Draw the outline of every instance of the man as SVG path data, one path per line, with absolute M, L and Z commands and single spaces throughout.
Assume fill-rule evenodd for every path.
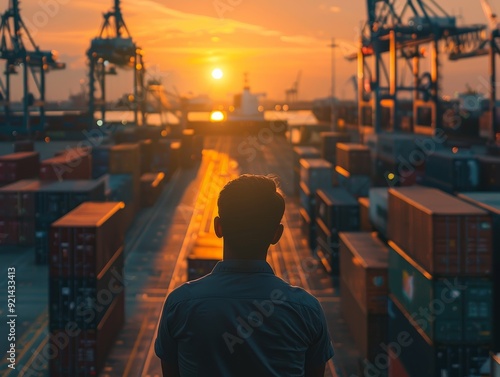
M 211 273 L 200 279 L 186 283 L 170 293 L 164 305 L 155 347 L 156 354 L 160 358 L 164 377 L 180 376 L 184 377 L 199 376 L 306 377 L 324 376 L 326 362 L 334 355 L 323 311 L 317 299 L 301 288 L 290 285 L 276 276 L 266 261 L 266 257 L 269 246 L 278 242 L 283 232 L 281 221 L 285 208 L 285 202 L 273 179 L 263 176 L 243 175 L 225 185 L 220 193 L 217 204 L 219 216 L 214 219 L 214 226 L 217 237 L 223 238 L 223 261 L 219 262 Z

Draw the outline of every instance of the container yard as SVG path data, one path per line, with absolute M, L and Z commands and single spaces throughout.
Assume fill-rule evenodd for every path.
M 236 46 L 225 38 L 235 30 L 258 34 L 259 43 L 282 32 L 238 21 L 238 12 L 254 5 L 214 2 L 216 17 L 189 13 L 185 3 L 177 10 L 149 0 L 138 6 L 129 1 L 114 0 L 95 36 L 86 41 L 85 55 L 61 54 L 40 48 L 34 41 L 54 34 L 59 12 L 75 12 L 74 4 L 45 5 L 32 17 L 33 6 L 10 0 L 2 11 L 0 58 L 7 63 L 0 79 L 0 263 L 2 267 L 0 317 L 0 372 L 1 376 L 74 377 L 156 377 L 169 375 L 155 345 L 165 302 L 179 286 L 192 290 L 215 276 L 221 261 L 232 261 L 227 235 L 220 238 L 218 198 L 226 184 L 244 174 L 275 176 L 285 203 L 282 237 L 270 246 L 265 260 L 280 279 L 313 295 L 323 310 L 334 354 L 319 371 L 326 377 L 500 377 L 500 103 L 497 99 L 497 58 L 500 53 L 500 30 L 491 2 L 478 0 L 465 11 L 487 18 L 481 23 L 466 23 L 467 17 L 452 16 L 449 0 L 360 1 L 328 9 L 319 4 L 316 15 L 349 15 L 351 24 L 363 22 L 354 44 L 341 37 L 326 44 L 324 35 L 341 31 L 313 30 L 320 37 L 281 35 L 279 43 L 307 43 L 311 76 L 305 87 L 331 80 L 330 97 L 313 100 L 299 98 L 301 67 L 292 86 L 285 89 L 285 103 L 250 89 L 258 72 L 240 69 L 241 61 L 216 55 Z M 196 38 L 206 32 L 211 43 L 226 46 L 220 50 L 194 39 L 178 47 L 165 44 L 174 68 L 162 77 L 145 51 L 157 53 L 156 38 Z M 192 77 L 191 84 L 206 85 L 196 75 L 207 68 L 204 53 L 211 66 L 210 96 L 192 94 L 199 88 L 176 89 L 181 76 Z M 467 84 L 467 90 L 450 98 L 450 82 L 467 75 L 482 78 L 479 90 Z M 300 54 L 292 49 L 262 46 L 251 51 L 282 53 L 283 73 Z M 331 48 L 331 71 L 319 72 L 313 64 L 320 46 Z M 174 33 L 176 17 L 198 24 L 213 22 L 205 31 Z M 65 82 L 82 60 L 86 78 L 78 80 L 82 93 L 74 94 Z M 450 64 L 467 59 L 478 62 L 448 76 Z M 220 84 L 227 72 L 227 82 L 242 74 L 243 90 Z M 322 323 L 321 317 L 303 317 L 299 311 L 293 313 L 313 328 Z M 49 101 L 50 94 L 70 91 L 70 101 Z M 94 1 L 77 9 L 81 14 L 104 7 Z M 174 20 L 172 30 L 157 26 L 158 16 Z M 263 310 L 258 323 L 247 328 L 256 333 L 269 317 Z M 275 71 L 263 81 L 271 88 L 281 75 Z M 335 68 L 342 58 L 341 75 L 344 87 L 335 81 Z M 47 28 L 34 26 L 43 15 L 52 19 Z M 260 69 L 277 59 L 258 56 Z M 45 76 L 67 73 L 56 85 Z M 244 338 L 245 347 L 258 343 L 258 336 Z M 343 93 L 353 83 L 354 101 Z M 239 324 L 243 314 L 228 304 Z M 179 67 L 176 53 L 189 55 Z M 202 364 L 198 375 L 213 375 Z M 258 257 L 237 260 L 251 265 Z M 148 35 L 144 28 L 155 29 L 159 35 Z M 127 18 L 135 20 L 130 30 L 124 22 Z M 149 12 L 150 24 L 143 19 L 145 9 Z M 131 37 L 136 28 L 141 44 Z M 222 288 L 212 305 L 224 297 Z M 126 78 L 132 86 L 123 93 Z M 76 16 L 66 18 L 79 26 Z M 217 328 L 207 320 L 202 326 Z

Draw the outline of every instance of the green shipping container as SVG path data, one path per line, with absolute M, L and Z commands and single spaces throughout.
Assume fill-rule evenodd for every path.
M 390 242 L 389 259 L 389 291 L 402 305 L 407 312 L 415 321 L 414 325 L 423 330 L 429 343 L 489 343 L 492 339 L 492 327 L 493 323 L 492 312 L 492 280 L 477 278 L 434 278 L 392 242 Z

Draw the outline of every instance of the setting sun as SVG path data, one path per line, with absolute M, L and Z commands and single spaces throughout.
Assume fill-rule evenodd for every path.
M 212 71 L 212 77 L 217 80 L 221 79 L 223 76 L 223 71 L 221 69 L 217 68 Z

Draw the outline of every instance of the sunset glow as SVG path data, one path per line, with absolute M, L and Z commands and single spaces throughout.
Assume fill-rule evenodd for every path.
M 356 64 L 343 59 L 344 49 L 355 47 L 359 40 L 359 29 L 366 17 L 366 1 L 360 0 L 350 2 L 315 0 L 291 5 L 282 1 L 222 2 L 227 6 L 215 9 L 214 2 L 185 2 L 169 3 L 151 0 L 135 1 L 123 0 L 121 7 L 132 38 L 144 51 L 146 69 L 159 68 L 150 75 L 165 77 L 164 86 L 171 91 L 174 86 L 180 93 L 205 94 L 215 98 L 227 99 L 227 95 L 241 90 L 243 72 L 249 72 L 252 89 L 267 93 L 268 98 L 285 100 L 285 90 L 291 87 L 299 69 L 303 71 L 298 98 L 311 99 L 328 95 L 330 91 L 331 50 L 328 46 L 333 36 L 343 47 L 337 50 L 337 94 L 353 100 L 355 93 L 353 86 L 348 83 L 348 78 L 356 73 Z M 80 91 L 80 80 L 89 76 L 85 52 L 102 24 L 102 14 L 112 8 L 113 2 L 92 0 L 67 2 L 54 0 L 50 9 L 38 2 L 23 2 L 22 17 L 35 42 L 44 50 L 58 50 L 61 62 L 67 63 L 67 69 L 47 74 L 47 99 L 60 100 Z M 467 62 L 449 62 L 443 59 L 443 94 L 451 95 L 464 89 L 466 83 L 475 88 L 482 83 L 475 74 L 471 74 Z M 115 99 L 130 91 L 133 80 L 131 71 L 117 69 L 118 75 L 108 77 L 107 98 Z M 461 10 L 466 22 L 470 24 L 487 22 L 480 6 L 473 2 L 463 2 Z M 21 98 L 18 88 L 22 85 L 20 77 L 12 77 L 13 99 Z M 440 0 L 439 4 L 450 13 L 457 9 L 456 1 Z M 487 58 L 475 59 L 475 64 L 488 70 Z M 223 69 L 223 76 L 218 79 L 210 74 L 214 68 Z M 9 1 L 3 0 L 0 4 L 5 10 Z M 214 80 L 219 80 L 215 93 Z M 64 87 L 56 84 L 65 83 Z
M 218 80 L 222 79 L 223 75 L 224 75 L 222 70 L 218 68 L 217 68 L 213 70 L 211 74 L 214 79 Z

